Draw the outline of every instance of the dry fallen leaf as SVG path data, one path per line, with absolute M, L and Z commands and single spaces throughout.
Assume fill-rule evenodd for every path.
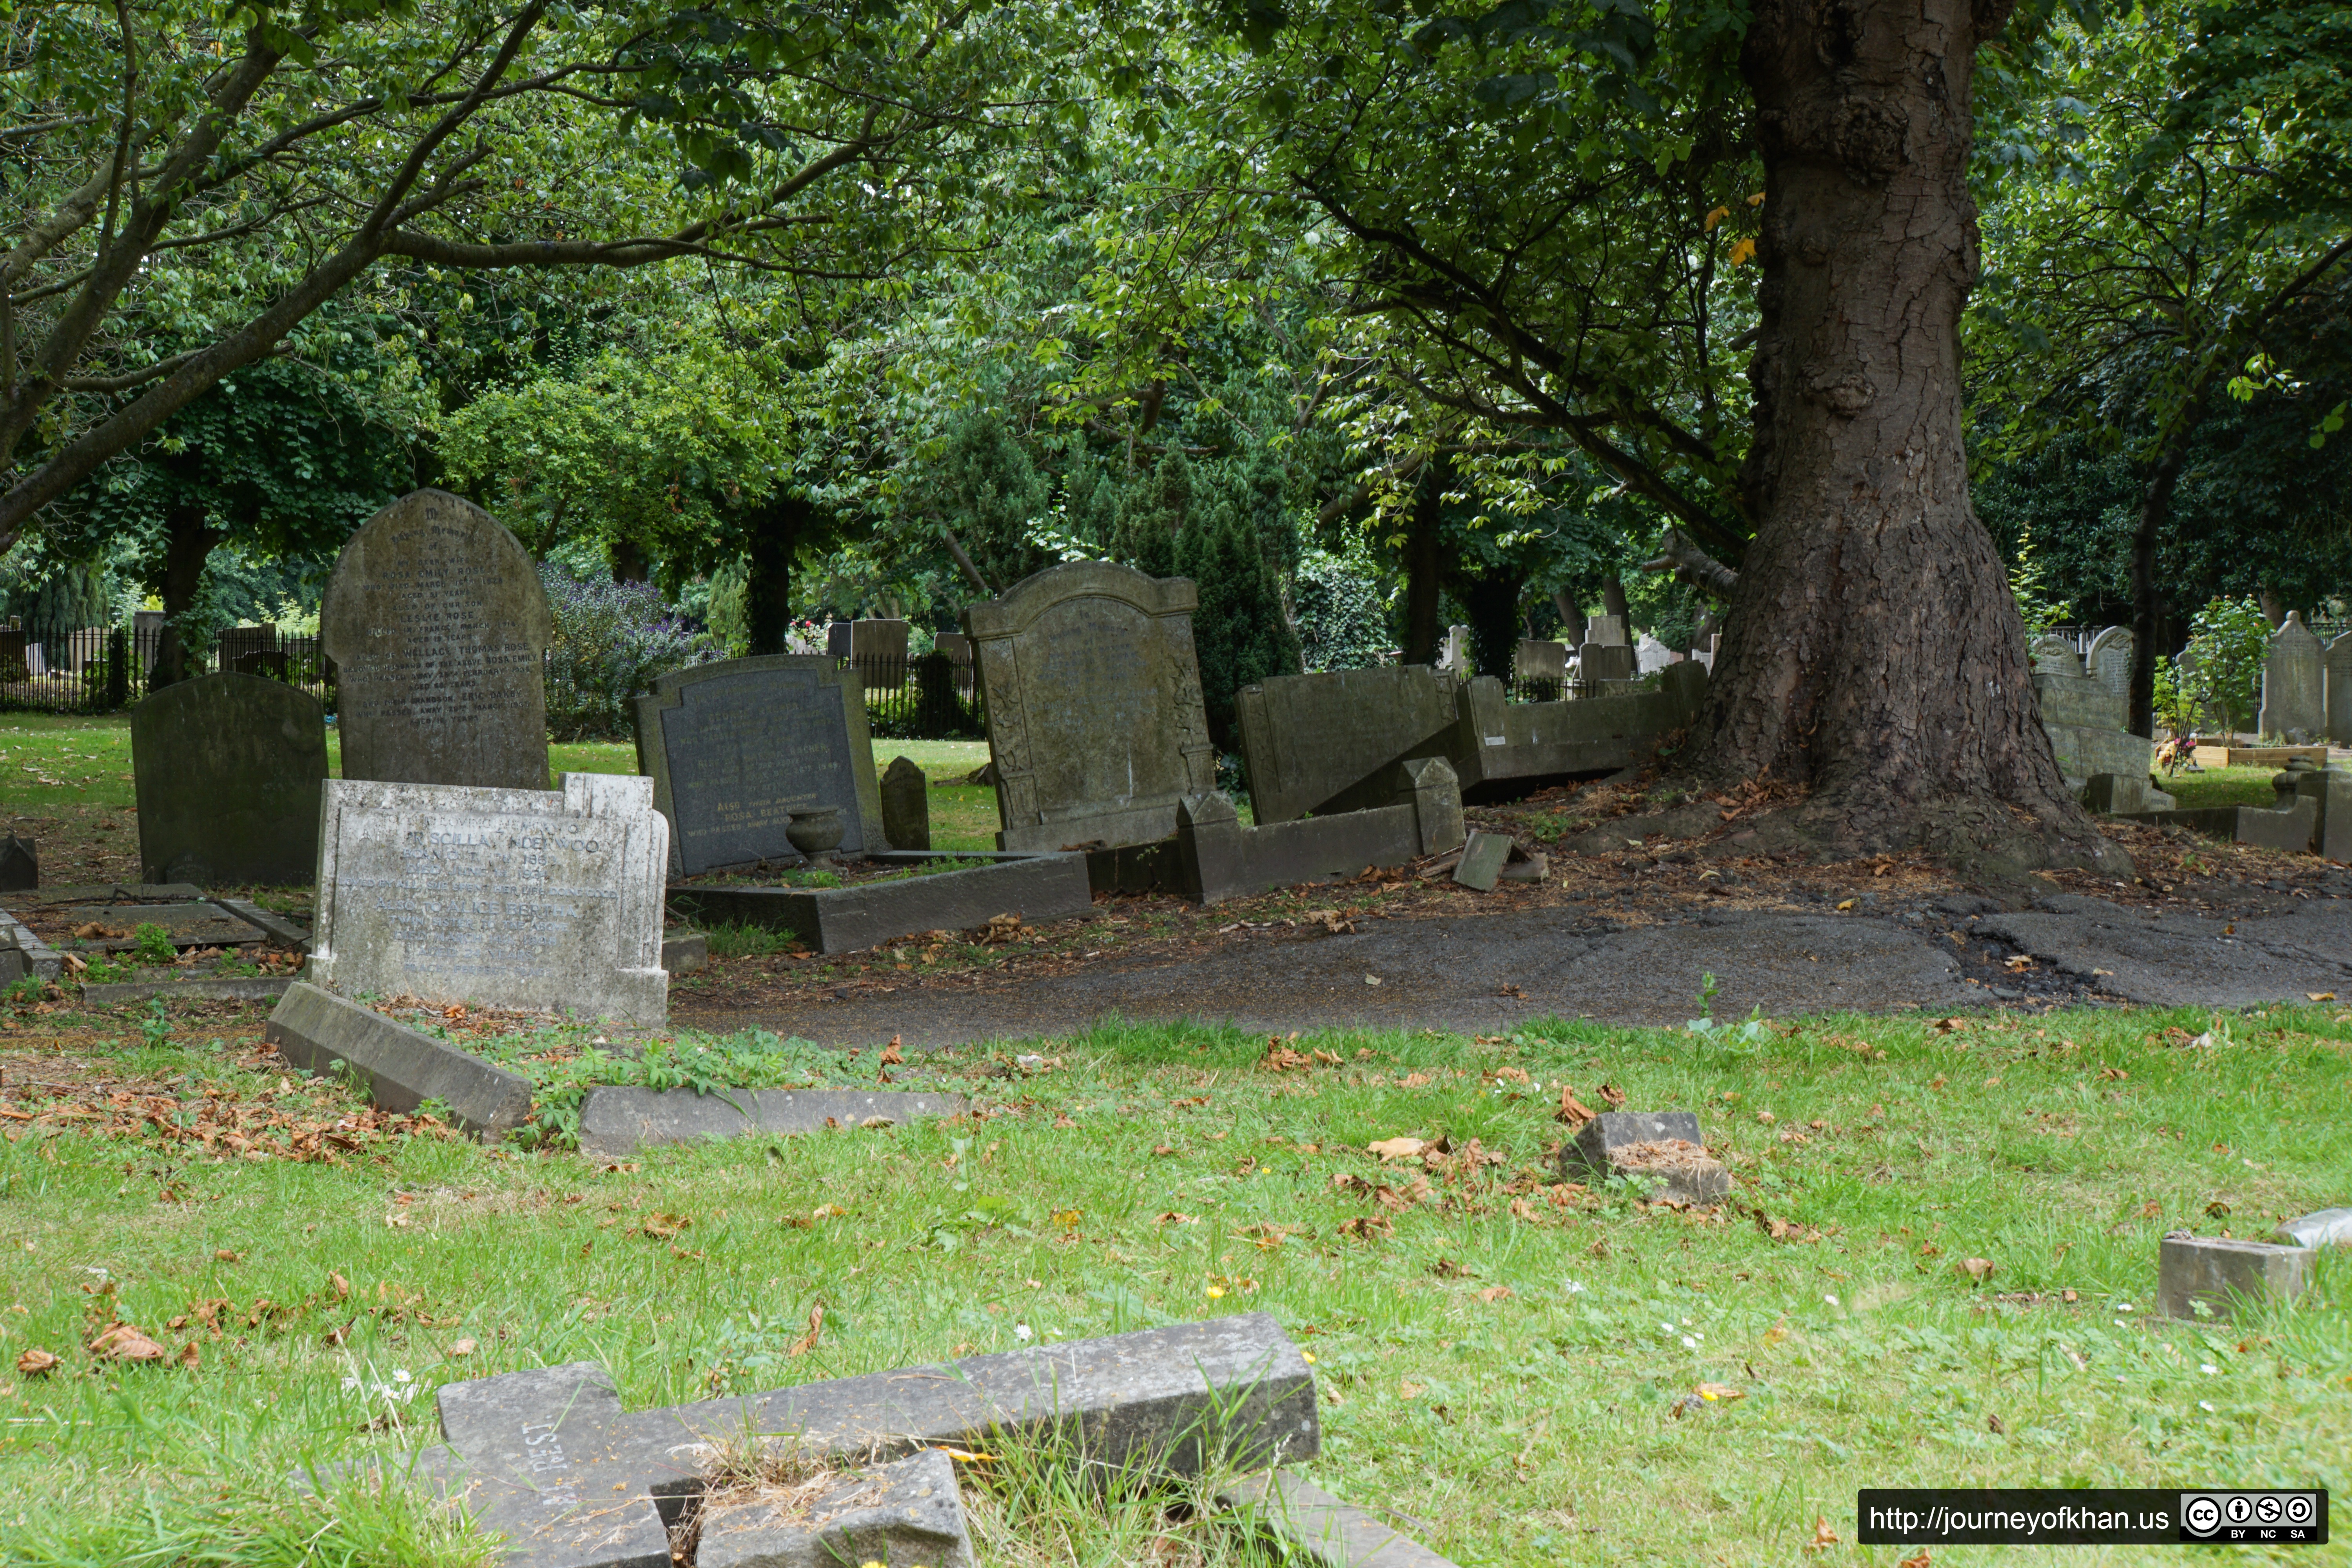
M 1420 1155 L 1428 1145 L 1424 1141 L 1416 1137 L 1402 1135 L 1372 1142 L 1367 1146 L 1369 1152 L 1385 1161 L 1410 1159 Z
M 656 1239 L 669 1239 L 691 1225 L 690 1218 L 664 1213 L 656 1213 L 646 1216 L 642 1225 L 643 1235 Z
M 472 1355 L 478 1348 L 477 1342 L 471 1338 L 461 1338 L 451 1344 L 448 1351 L 449 1356 L 454 1359 L 461 1359 Z
M 895 1035 L 881 1055 L 879 1060 L 884 1066 L 900 1065 L 904 1059 L 900 1047 L 900 1037 Z
M 1933 1568 L 1931 1556 L 1928 1549 L 1923 1546 L 1914 1554 L 1900 1561 L 1896 1568 Z
M 1478 1298 L 1481 1301 L 1489 1303 L 1511 1297 L 1514 1293 L 1510 1287 L 1497 1285 L 1486 1288 L 1477 1292 Z
M 199 1364 L 200 1353 L 198 1343 L 192 1340 L 184 1344 L 176 1358 L 181 1366 L 194 1370 Z
M 2337 996 L 2333 992 L 2307 993 L 2308 1000 L 2316 1003 L 2336 1001 Z
M 331 1271 L 330 1282 L 338 1301 L 347 1299 L 351 1289 L 348 1280 L 337 1271 Z
M 819 1303 L 812 1306 L 808 1317 L 806 1332 L 787 1348 L 788 1357 L 794 1358 L 800 1357 L 814 1348 L 820 1337 L 824 1314 L 823 1305 Z
M 1703 1382 L 1696 1384 L 1693 1391 L 1699 1398 L 1709 1403 L 1729 1403 L 1746 1397 L 1746 1391 L 1736 1386 L 1712 1382 Z
M 1995 1271 L 1995 1267 L 1991 1260 L 1981 1258 L 1969 1258 L 1958 1260 L 1954 1266 L 1955 1270 L 1973 1281 L 1980 1283 L 1990 1278 Z
M 1621 1110 L 1626 1102 L 1627 1097 L 1623 1091 L 1608 1083 L 1604 1082 L 1598 1090 L 1599 1097 L 1612 1110 Z
M 31 1348 L 20 1353 L 16 1362 L 16 1368 L 21 1374 L 28 1377 L 44 1375 L 60 1364 L 60 1358 L 44 1349 Z
M 1384 1215 L 1376 1213 L 1357 1217 L 1343 1223 L 1339 1228 L 1340 1234 L 1365 1240 L 1393 1235 L 1393 1224 Z
M 1810 1552 L 1824 1552 L 1836 1545 L 1840 1539 L 1829 1524 L 1825 1517 L 1817 1516 L 1812 1539 L 1805 1545 L 1804 1550 Z
M 1564 1083 L 1560 1087 L 1559 1104 L 1553 1120 L 1572 1127 L 1578 1127 L 1594 1119 L 1595 1113 L 1576 1099 L 1571 1087 Z
M 118 1322 L 102 1331 L 88 1347 L 92 1353 L 103 1359 L 136 1362 L 165 1360 L 168 1354 L 164 1347 L 130 1324 Z

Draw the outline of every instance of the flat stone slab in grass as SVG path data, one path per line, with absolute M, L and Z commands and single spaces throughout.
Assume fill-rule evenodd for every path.
M 492 1138 L 520 1126 L 530 1113 L 530 1087 L 527 1079 L 299 980 L 289 986 L 265 1027 L 265 1038 L 297 1067 L 323 1075 L 343 1062 L 367 1080 L 373 1103 L 388 1110 L 409 1113 L 429 1099 L 446 1104 L 460 1128 Z
M 674 889 L 667 897 L 671 910 L 704 924 L 734 923 L 793 933 L 820 953 L 858 951 L 920 931 L 974 929 L 1000 914 L 1013 914 L 1033 923 L 1091 913 L 1092 897 L 1085 855 L 1056 853 L 987 856 L 995 863 L 970 868 L 828 889 L 698 886 Z M 883 864 L 919 865 L 932 856 L 885 854 L 871 857 Z
M 65 906 L 55 917 L 72 929 L 93 925 L 125 933 L 120 936 L 77 938 L 74 946 L 79 952 L 125 952 L 140 947 L 136 928 L 148 923 L 160 926 L 173 947 L 228 947 L 266 941 L 268 933 L 240 915 L 212 900 L 194 900 L 183 902 L 76 904 Z
M 1455 1568 L 1452 1563 L 1400 1531 L 1395 1524 L 1370 1511 L 1340 1501 L 1287 1469 L 1276 1469 L 1246 1478 L 1220 1493 L 1220 1503 L 1246 1510 L 1248 1521 L 1303 1554 L 1317 1568 Z
M 2352 1208 L 2331 1208 L 2306 1215 L 2284 1223 L 2273 1232 L 2272 1239 L 2280 1244 L 2312 1248 L 2334 1246 L 2352 1247 Z
M 154 997 L 253 1002 L 279 1000 L 293 983 L 290 977 L 252 976 L 199 976 L 161 980 L 84 985 L 82 994 L 84 1004 L 100 1006 L 142 1001 Z
M 310 942 L 308 928 L 297 920 L 269 910 L 253 901 L 216 896 L 211 901 L 261 931 L 275 946 L 289 951 L 307 951 Z
M 2159 1261 L 2158 1308 L 2165 1316 L 2196 1321 L 2200 1303 L 2217 1320 L 2230 1319 L 2241 1309 L 2292 1300 L 2309 1285 L 2314 1250 L 2302 1247 L 2179 1234 L 2162 1238 Z
M 1727 1170 L 1706 1154 L 1698 1118 L 1690 1111 L 1648 1112 L 1607 1111 L 1586 1122 L 1559 1152 L 1559 1167 L 1563 1174 L 1620 1175 L 1650 1178 L 1663 1184 L 1662 1196 L 1707 1205 L 1721 1201 L 1731 1189 Z
M 860 1128 L 877 1120 L 895 1123 L 964 1114 L 971 1107 L 962 1095 L 837 1089 L 725 1089 L 705 1094 L 688 1088 L 662 1090 L 617 1086 L 591 1089 L 582 1105 L 580 1135 L 583 1152 L 599 1156 L 624 1154 L 648 1144 L 667 1144 L 755 1134 L 793 1134 L 838 1128 Z
M 821 1462 L 888 1459 L 939 1445 L 975 1447 L 1001 1435 L 1018 1443 L 1064 1436 L 1108 1468 L 1149 1465 L 1192 1475 L 1213 1461 L 1256 1467 L 1315 1457 L 1320 1430 L 1311 1371 L 1272 1317 L 1250 1314 L 803 1385 L 627 1415 L 603 1368 L 586 1362 L 442 1385 L 437 1400 L 446 1447 L 425 1450 L 407 1468 L 362 1460 L 362 1468 L 434 1488 L 474 1515 L 477 1528 L 508 1536 L 515 1549 L 505 1561 L 535 1568 L 667 1568 L 666 1522 L 678 1519 L 715 1460 L 757 1433 L 772 1452 Z
M 774 1495 L 739 1505 L 706 1510 L 702 1518 L 695 1568 L 840 1568 L 844 1564 L 885 1563 L 889 1568 L 972 1568 L 973 1555 L 952 1458 L 932 1447 L 897 1462 L 814 1478 L 797 1487 L 770 1489 Z
M 1985 916 L 1976 926 L 2074 974 L 2095 979 L 2102 990 L 2130 1001 L 2153 1005 L 2230 1005 L 2303 998 L 2306 994 L 2352 988 L 2352 901 L 2317 900 L 2287 914 L 2229 919 L 2179 913 L 2145 913 L 2093 899 L 2069 896 L 2046 900 L 2044 910 Z

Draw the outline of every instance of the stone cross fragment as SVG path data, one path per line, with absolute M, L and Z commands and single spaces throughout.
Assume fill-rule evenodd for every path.
M 700 1521 L 693 1568 L 838 1568 L 846 1564 L 882 1563 L 892 1568 L 973 1568 L 973 1556 L 952 1458 L 933 1447 L 895 1463 L 816 1477 L 792 1488 L 770 1488 L 764 1495 L 740 1504 L 707 1507 Z
M 667 1527 L 703 1489 L 713 1461 L 755 1443 L 813 1461 L 890 1458 L 936 1446 L 1065 1439 L 1093 1463 L 1112 1470 L 1142 1464 L 1191 1474 L 1221 1457 L 1244 1468 L 1313 1458 L 1320 1444 L 1313 1379 L 1299 1352 L 1270 1316 L 1248 1314 L 628 1414 L 604 1369 L 588 1362 L 443 1385 L 437 1398 L 446 1445 L 417 1455 L 411 1474 L 512 1543 L 504 1568 L 669 1568 Z

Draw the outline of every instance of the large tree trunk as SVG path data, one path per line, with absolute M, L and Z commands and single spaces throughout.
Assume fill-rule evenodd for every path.
M 1519 601 L 1525 575 L 1516 567 L 1507 563 L 1460 579 L 1460 593 L 1470 625 L 1473 661 L 1476 674 L 1494 677 L 1508 684 L 1513 676 L 1516 649 L 1521 628 Z
M 2037 716 L 2022 626 L 1995 548 L 1971 510 L 1961 437 L 1958 319 L 1979 267 L 1979 241 L 1966 175 L 1970 139 L 1969 79 L 1978 45 L 2004 21 L 2008 0 L 1759 0 L 1742 53 L 1765 169 L 1757 348 L 1750 372 L 1757 429 L 1743 476 L 1758 530 L 1740 569 L 1706 711 L 1700 768 L 1725 782 L 1767 777 L 1811 786 L 1795 823 L 1826 853 L 1924 847 L 1966 864 L 2119 863 L 2065 788 Z
M 194 605 L 211 551 L 222 534 L 209 525 L 202 505 L 184 501 L 171 508 L 165 514 L 166 551 L 160 592 L 166 617 L 148 687 L 154 689 L 178 682 L 194 673 L 191 651 L 184 647 L 178 621 Z
M 1407 512 L 1403 551 L 1405 584 L 1405 634 L 1402 662 L 1408 665 L 1433 665 L 1438 660 L 1443 632 L 1440 611 L 1444 567 L 1442 550 L 1442 498 L 1450 481 L 1451 464 L 1440 458 L 1423 466 L 1413 500 Z
M 2134 733 L 2152 737 L 2154 675 L 2165 607 L 2157 569 L 2158 548 L 2169 520 L 2169 508 L 2187 454 L 2189 434 L 2184 430 L 2166 447 L 2145 483 L 2131 544 L 2130 574 L 2133 600 L 2134 656 L 2129 691 L 2129 726 Z
M 751 655 L 787 653 L 791 620 L 790 594 L 793 564 L 809 510 L 804 500 L 780 490 L 759 504 L 750 518 L 748 532 L 746 615 Z

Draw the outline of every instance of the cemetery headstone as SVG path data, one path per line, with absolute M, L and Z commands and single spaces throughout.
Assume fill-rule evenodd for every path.
M 131 634 L 135 644 L 142 679 L 152 671 L 160 649 L 162 634 L 167 617 L 162 611 L 133 611 Z
M 1601 615 L 1592 616 L 1588 620 L 1584 640 L 1587 644 L 1597 644 L 1602 646 L 1630 646 L 1625 620 L 1622 616 Z
M 2347 631 L 2328 643 L 2324 658 L 2325 709 L 2327 738 L 2337 745 L 2352 745 L 2352 631 Z
M 2282 1223 L 2273 1232 L 2272 1239 L 2280 1244 L 2314 1248 L 2327 1247 L 2352 1247 L 2352 1208 L 2336 1207 L 2314 1212 Z
M 2111 626 L 2099 632 L 2092 640 L 2085 660 L 2085 674 L 2095 681 L 2128 711 L 2132 664 L 2136 645 L 2129 628 Z
M 1566 645 L 1560 642 L 1538 639 L 1522 639 L 1517 644 L 1515 658 L 1515 673 L 1519 679 L 1560 679 L 1564 677 L 1568 652 Z
M 857 668 L 866 689 L 876 690 L 895 689 L 905 684 L 908 665 L 910 624 L 903 619 L 873 618 L 833 623 L 827 629 L 827 654 L 835 658 L 850 660 Z
M 2228 1320 L 2242 1307 L 2256 1308 L 2293 1300 L 2309 1286 L 2315 1252 L 2307 1247 L 2175 1232 L 2162 1238 L 2159 1256 L 2158 1308 L 2163 1316 L 2198 1321 L 2200 1305 L 2211 1318 Z
M 1641 636 L 1635 647 L 1637 674 L 1644 676 L 1654 673 L 1674 661 L 1671 652 L 1664 644 L 1645 631 Z
M 1215 788 L 1216 753 L 1208 735 L 1192 625 L 1198 595 L 1189 579 L 1157 580 L 1120 564 L 1089 562 L 1055 566 L 1022 580 L 1000 597 L 966 606 L 963 625 L 975 643 L 1005 849 L 1056 849 L 1076 844 L 1128 845 L 1157 841 L 1173 833 L 1178 801 Z
M 963 728 L 963 713 L 958 689 L 964 683 L 950 656 L 937 649 L 915 661 L 916 721 L 919 736 L 935 739 L 953 736 Z
M 588 1016 L 657 1025 L 667 1017 L 667 984 L 660 955 L 669 826 L 653 807 L 652 781 L 632 775 L 567 773 L 558 792 L 329 780 L 320 837 L 317 910 L 308 976 L 322 988 L 350 995 L 372 993 L 516 1008 L 568 1009 Z
M 972 1568 L 974 1560 L 952 1458 L 942 1449 L 929 1448 L 903 1460 L 817 1478 L 790 1489 L 782 1503 L 756 1499 L 730 1506 L 706 1507 L 699 1521 L 696 1568 L 823 1568 L 873 1563 L 896 1568 Z
M 1583 1123 L 1574 1139 L 1561 1148 L 1559 1163 L 1564 1174 L 1579 1170 L 1595 1176 L 1621 1175 L 1645 1179 L 1663 1188 L 1663 1196 L 1704 1205 L 1719 1202 L 1730 1193 L 1728 1172 L 1706 1152 L 1697 1116 L 1688 1111 L 1652 1112 L 1608 1111 Z
M 1442 753 L 1454 720 L 1456 684 L 1451 676 L 1426 666 L 1391 666 L 1275 678 L 1243 689 L 1235 696 L 1237 725 L 1255 820 L 1263 825 L 1387 803 L 1389 792 L 1381 776 L 1395 761 Z
M 713 662 L 665 673 L 632 704 L 639 770 L 652 780 L 654 804 L 670 824 L 672 864 L 683 876 L 762 860 L 792 862 L 802 858 L 787 838 L 792 812 L 830 805 L 841 809 L 844 834 L 839 851 L 853 858 L 888 847 L 860 678 L 855 669 L 824 655 L 770 655 Z
M 921 767 L 904 755 L 896 758 L 881 777 L 879 788 L 885 837 L 895 850 L 928 850 L 930 847 L 929 815 L 929 781 Z
M 579 1141 L 583 1152 L 599 1158 L 623 1156 L 642 1147 L 755 1134 L 793 1135 L 830 1129 L 858 1129 L 965 1114 L 971 1109 L 964 1096 L 852 1089 L 731 1089 L 706 1094 L 688 1088 L 658 1090 L 631 1086 L 606 1086 L 590 1089 L 580 1106 Z
M 1584 682 L 1621 681 L 1633 679 L 1636 673 L 1636 648 L 1623 643 L 1602 643 L 1588 641 L 1580 650 L 1580 676 Z
M 338 559 L 320 611 L 320 647 L 338 665 L 342 775 L 349 780 L 548 790 L 548 761 L 542 657 L 553 635 L 546 595 L 533 561 L 509 531 L 480 509 L 459 497 L 428 488 L 393 502 L 351 537 Z
M 462 1130 L 494 1139 L 522 1125 L 530 1117 L 531 1098 L 530 1080 L 304 981 L 288 985 L 265 1027 L 265 1038 L 297 1068 L 320 1075 L 342 1068 L 366 1081 L 373 1104 L 399 1114 L 413 1111 L 429 1100 L 447 1107 L 450 1119 Z
M 2265 735 L 2280 735 L 2298 743 L 2326 731 L 2325 653 L 2317 638 L 2303 624 L 2299 612 L 2289 612 L 2284 623 L 2271 638 L 2263 673 L 2259 730 Z
M 0 844 L 0 891 L 36 890 L 39 886 L 39 872 L 37 844 L 33 841 L 11 833 Z
M 2071 638 L 2053 634 L 2037 637 L 2031 645 L 2029 651 L 2033 674 L 2084 675 L 2082 663 Z
M 329 772 L 322 704 L 301 689 L 252 675 L 215 673 L 183 681 L 149 696 L 131 710 L 131 727 L 142 879 L 151 883 L 184 882 L 199 885 L 307 885 L 316 874 L 322 784 Z
M 2084 669 L 2069 640 L 2045 637 L 2034 646 L 2032 682 L 2037 696 L 2041 719 L 2063 778 L 2078 792 L 2097 774 L 2145 780 L 2153 763 L 2153 742 L 2126 731 L 2127 703 L 2126 697 Z M 2130 805 L 2129 788 L 2111 797 Z
M 1453 874 L 1454 882 L 1481 891 L 1491 891 L 1500 876 L 1512 847 L 1512 840 L 1507 834 L 1475 831 L 1468 834 L 1465 848 Z

